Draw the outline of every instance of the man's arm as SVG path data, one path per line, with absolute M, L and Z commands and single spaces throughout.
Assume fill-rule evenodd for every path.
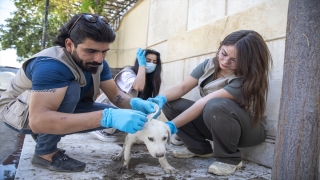
M 31 94 L 30 100 L 29 115 L 29 124 L 31 128 L 34 133 L 57 134 L 66 134 L 80 131 L 95 128 L 100 127 L 100 121 L 102 117 L 102 111 L 74 114 L 62 113 L 57 111 L 66 93 L 67 87 L 63 87 L 61 88 L 52 89 L 45 91 L 47 92 L 41 91 L 33 90 Z
M 120 90 L 113 79 L 108 79 L 110 80 L 103 81 L 100 83 L 100 87 L 101 89 L 106 95 L 111 102 L 118 107 L 121 108 L 131 109 L 130 103 L 131 97 L 125 93 Z

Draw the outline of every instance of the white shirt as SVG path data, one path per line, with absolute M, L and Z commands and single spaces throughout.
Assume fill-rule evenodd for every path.
M 131 72 L 127 72 L 125 71 L 120 74 L 115 83 L 116 83 L 121 90 L 128 94 L 132 90 L 132 86 L 136 78 L 136 74 L 135 74 Z M 96 100 L 95 102 L 109 104 L 109 105 L 113 105 L 109 100 L 105 94 L 103 92 Z
M 119 76 L 116 81 L 116 83 L 120 89 L 126 93 L 129 93 L 132 89 L 133 84 L 136 78 L 136 74 L 135 74 L 131 72 L 125 72 L 127 71 L 123 72 L 119 75 Z

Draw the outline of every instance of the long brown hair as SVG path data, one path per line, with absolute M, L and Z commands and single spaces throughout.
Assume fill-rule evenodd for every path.
M 272 65 L 272 58 L 268 48 L 261 35 L 254 31 L 250 30 L 241 30 L 232 33 L 227 36 L 220 44 L 219 51 L 223 45 L 233 45 L 237 51 L 237 55 L 236 59 L 237 63 L 236 68 L 234 72 L 235 75 L 243 78 L 242 97 L 238 103 L 242 107 L 246 108 L 253 116 L 253 126 L 257 125 L 259 121 L 264 115 L 266 107 L 266 101 L 268 90 L 269 83 L 268 81 L 269 69 Z M 219 57 L 215 57 L 214 62 L 215 68 L 215 72 L 214 76 L 217 77 L 217 74 L 221 69 L 219 65 L 218 58 Z

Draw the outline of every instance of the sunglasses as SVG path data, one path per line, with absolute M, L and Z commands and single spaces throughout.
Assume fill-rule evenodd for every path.
M 106 17 L 102 16 L 95 17 L 95 16 L 88 14 L 82 14 L 74 23 L 70 29 L 68 33 L 69 38 L 70 36 L 70 34 L 72 30 L 75 26 L 77 22 L 82 18 L 80 17 L 84 17 L 85 20 L 89 22 L 93 23 L 97 22 L 97 18 L 107 24 L 109 24 L 109 20 Z

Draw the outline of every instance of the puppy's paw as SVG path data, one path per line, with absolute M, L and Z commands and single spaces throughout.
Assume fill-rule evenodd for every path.
M 120 156 L 115 155 L 110 158 L 114 161 L 121 161 L 123 157 L 121 156 Z
M 183 143 L 179 137 L 175 134 L 173 136 L 172 134 L 171 140 L 171 144 L 178 146 L 184 145 L 183 144 Z
M 171 166 L 165 166 L 167 167 L 163 167 L 163 168 L 165 172 L 170 174 L 174 174 L 178 172 L 178 170 Z
M 128 167 L 124 165 L 121 165 L 117 167 L 113 170 L 117 171 L 117 173 L 119 173 L 123 174 L 125 170 L 126 172 L 128 169 Z

